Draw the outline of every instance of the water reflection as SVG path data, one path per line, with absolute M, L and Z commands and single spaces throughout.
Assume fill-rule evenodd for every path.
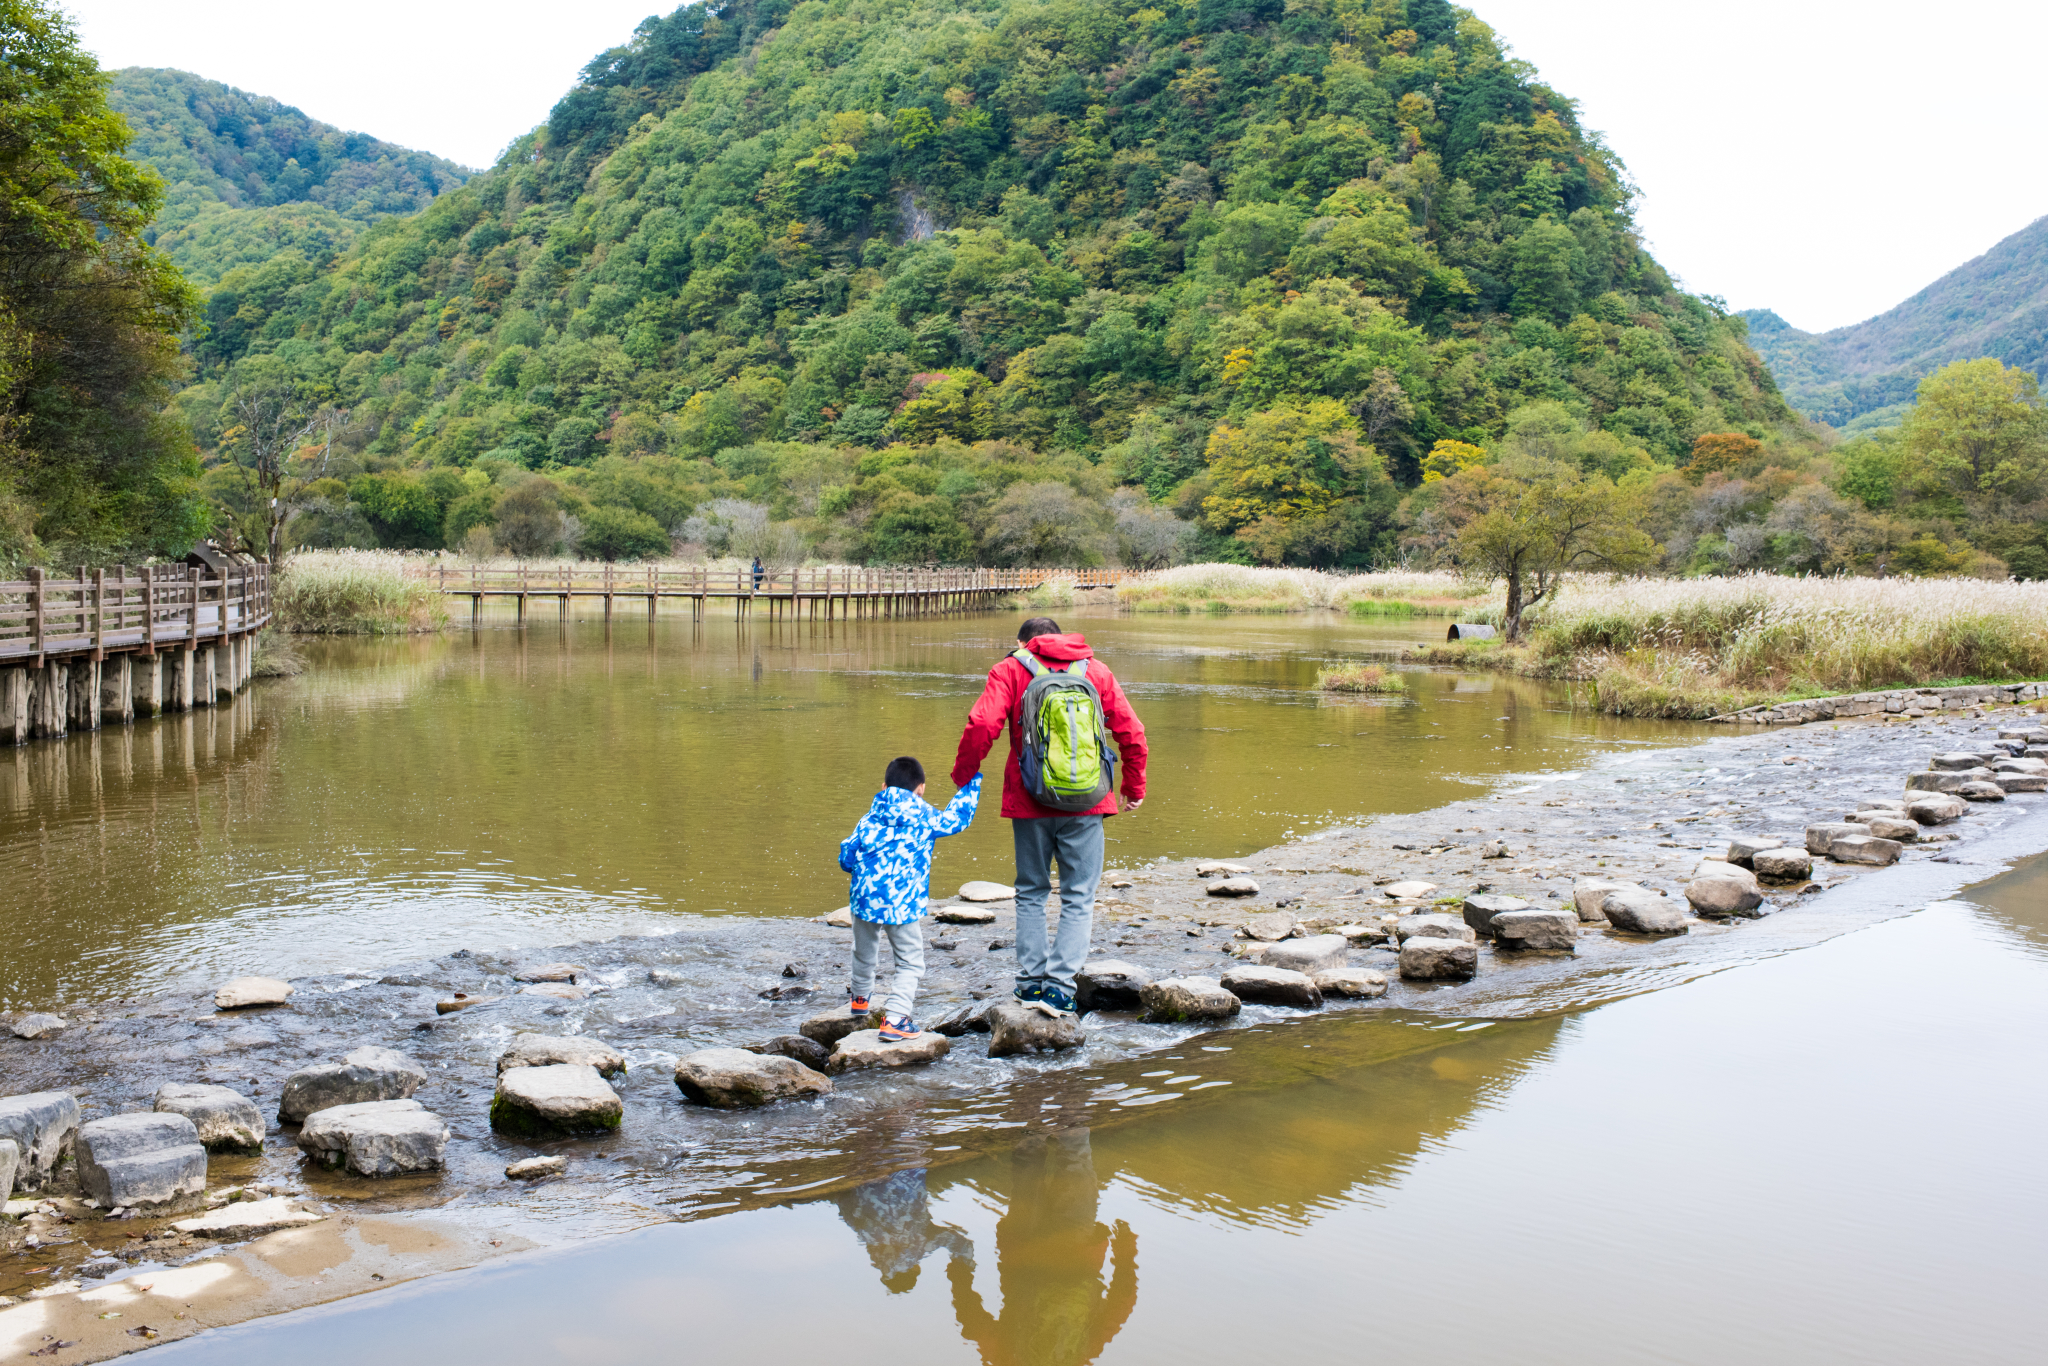
M 952 1260 L 973 1261 L 973 1244 L 957 1226 L 936 1224 L 931 1217 L 926 1168 L 914 1168 L 853 1188 L 833 1198 L 841 1218 L 857 1235 L 890 1294 L 903 1294 L 916 1286 L 924 1259 L 944 1249 Z

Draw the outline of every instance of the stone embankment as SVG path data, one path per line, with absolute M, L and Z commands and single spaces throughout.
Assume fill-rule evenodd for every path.
M 1709 718 L 1714 723 L 1789 724 L 1886 716 L 1914 719 L 1933 714 L 1994 706 L 2007 706 L 2048 698 L 2048 681 L 1990 685 L 1976 685 L 1898 689 L 1792 701 L 1762 705 Z

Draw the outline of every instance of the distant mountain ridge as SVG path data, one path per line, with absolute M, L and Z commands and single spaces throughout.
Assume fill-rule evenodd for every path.
M 1765 358 L 1789 403 L 1811 418 L 1842 427 L 1894 405 L 1911 403 L 1919 379 L 1952 360 L 1991 356 L 2048 380 L 2048 217 L 2043 217 L 1877 318 L 1817 335 L 1794 328 L 1769 309 L 1744 311 L 1751 346 Z

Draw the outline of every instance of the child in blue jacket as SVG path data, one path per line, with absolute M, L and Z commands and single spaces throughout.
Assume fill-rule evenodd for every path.
M 905 755 L 887 766 L 884 788 L 840 849 L 839 866 L 852 876 L 850 900 L 854 939 L 850 1010 L 855 1018 L 868 1017 L 880 941 L 888 938 L 896 974 L 885 1004 L 880 1036 L 884 1042 L 899 1042 L 919 1032 L 910 1014 L 925 967 L 921 921 L 926 911 L 934 839 L 965 830 L 975 814 L 982 780 L 978 772 L 941 812 L 924 801 L 925 775 L 919 760 Z

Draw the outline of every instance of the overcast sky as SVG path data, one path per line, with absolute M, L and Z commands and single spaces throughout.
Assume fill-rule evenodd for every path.
M 1580 101 L 1584 118 L 1622 156 L 1642 194 L 1637 215 L 1656 255 L 1690 290 L 1722 296 L 1735 308 L 1772 307 L 1796 326 L 1820 331 L 1878 314 L 2048 211 L 2048 182 L 2040 151 L 2040 58 L 2048 39 L 2048 4 L 1990 0 L 1930 9 L 1888 0 L 1721 0 L 1712 6 L 1639 0 L 1479 0 L 1471 7 L 1555 88 Z M 647 0 L 490 0 L 356 0 L 348 5 L 290 6 L 267 0 L 65 0 L 86 43 L 106 66 L 175 66 L 295 105 L 315 118 L 479 166 L 539 122 L 590 56 L 621 41 L 656 5 Z

